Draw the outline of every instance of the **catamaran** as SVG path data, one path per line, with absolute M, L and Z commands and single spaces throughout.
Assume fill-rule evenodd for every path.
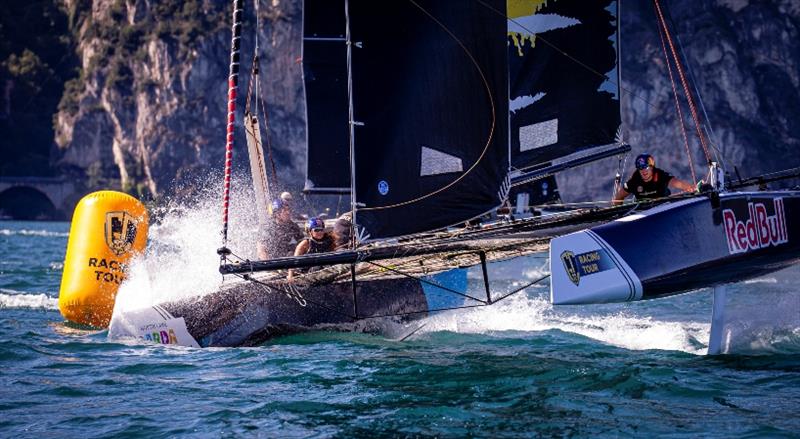
M 492 305 L 550 277 L 546 275 L 502 294 L 492 290 L 492 268 L 499 261 L 530 258 L 550 249 L 552 303 L 579 304 L 649 299 L 748 278 L 796 263 L 800 256 L 796 225 L 800 211 L 800 191 L 733 192 L 735 188 L 798 176 L 797 169 L 755 180 L 727 181 L 701 134 L 710 167 L 709 191 L 619 205 L 596 203 L 553 209 L 553 214 L 477 221 L 504 205 L 521 214 L 533 204 L 558 200 L 554 174 L 607 157 L 624 157 L 631 149 L 621 136 L 618 2 L 611 0 L 509 1 L 370 0 L 304 1 L 303 57 L 307 129 L 307 193 L 348 194 L 351 200 L 353 247 L 335 252 L 258 261 L 236 260 L 227 246 L 227 224 L 243 1 L 234 0 L 223 206 L 223 244 L 219 251 L 224 285 L 211 294 L 114 314 L 109 334 L 193 346 L 241 346 L 261 343 L 269 338 L 314 327 L 386 319 L 416 319 L 445 310 Z M 247 107 L 244 119 L 257 202 L 265 205 L 271 197 L 258 119 Z M 633 236 L 653 236 L 663 246 L 654 254 L 646 242 L 627 240 Z M 478 289 L 470 288 L 466 272 L 479 267 L 483 280 Z M 314 268 L 289 282 L 286 269 Z M 670 36 L 663 17 L 659 24 L 664 39 Z M 673 49 L 671 63 L 680 63 Z

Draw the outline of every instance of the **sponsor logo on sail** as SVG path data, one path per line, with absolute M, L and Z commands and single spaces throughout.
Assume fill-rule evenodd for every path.
M 378 184 L 378 188 L 380 195 L 384 195 L 388 194 L 389 190 L 389 184 L 385 180 L 381 180 Z
M 577 286 L 579 285 L 581 276 L 586 276 L 605 271 L 614 267 L 613 263 L 605 250 L 599 249 L 575 255 L 572 251 L 563 251 L 560 257 L 570 280 Z
M 561 253 L 561 259 L 564 265 L 566 271 L 569 278 L 576 286 L 579 284 L 580 278 L 575 263 L 574 254 L 570 251 L 565 251 Z
M 126 212 L 108 212 L 106 215 L 105 228 L 105 241 L 108 246 L 117 256 L 121 256 L 130 250 L 136 237 L 137 229 L 137 221 L 133 216 Z
M 766 205 L 762 203 L 748 203 L 747 217 L 741 220 L 737 218 L 736 213 L 731 209 L 723 209 L 723 223 L 726 235 L 727 243 L 730 254 L 737 254 L 783 244 L 788 242 L 788 237 L 783 198 L 774 198 L 773 203 L 773 215 L 768 215 Z

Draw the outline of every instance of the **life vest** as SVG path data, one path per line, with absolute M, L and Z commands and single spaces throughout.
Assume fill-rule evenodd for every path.
M 316 240 L 312 238 L 304 238 L 309 244 L 309 248 L 307 254 L 323 253 L 332 251 L 334 246 L 333 245 L 333 240 L 330 235 L 326 234 L 321 240 Z

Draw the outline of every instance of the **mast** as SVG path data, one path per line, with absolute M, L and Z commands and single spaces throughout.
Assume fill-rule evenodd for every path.
M 346 41 L 347 59 L 347 79 L 349 142 L 350 168 L 350 174 L 351 186 L 350 190 L 351 202 L 351 223 L 354 230 L 352 234 L 353 244 L 357 244 L 359 240 L 356 232 L 357 228 L 356 211 L 356 193 L 355 160 L 354 126 L 356 123 L 354 119 L 352 68 L 352 45 L 350 27 L 349 0 L 345 0 L 344 4 L 345 10 Z
M 223 200 L 223 213 L 222 246 L 218 252 L 223 260 L 229 251 L 226 249 L 227 241 L 228 219 L 230 192 L 230 181 L 232 162 L 236 98 L 238 86 L 238 79 L 240 59 L 239 55 L 241 36 L 241 27 L 243 11 L 243 0 L 233 0 L 231 51 L 228 84 L 228 94 L 226 139 L 224 177 Z

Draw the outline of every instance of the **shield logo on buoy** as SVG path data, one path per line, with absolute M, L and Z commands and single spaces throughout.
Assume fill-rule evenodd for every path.
M 561 253 L 561 259 L 566 271 L 569 278 L 577 287 L 580 280 L 580 276 L 576 266 L 574 254 L 570 251 L 565 251 Z
M 136 237 L 137 229 L 137 222 L 135 218 L 126 212 L 108 212 L 106 215 L 105 228 L 105 239 L 108 246 L 117 256 L 121 256 L 130 250 Z

